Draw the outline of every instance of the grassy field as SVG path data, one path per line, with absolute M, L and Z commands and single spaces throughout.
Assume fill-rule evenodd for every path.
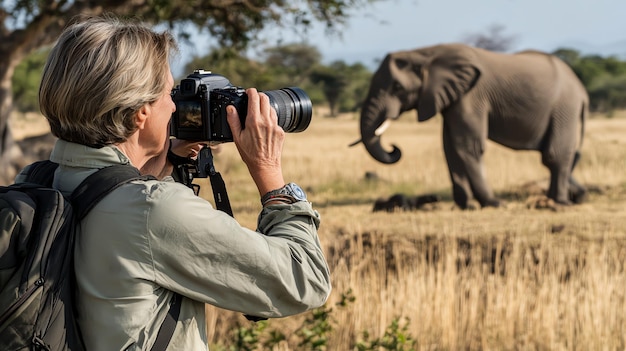
M 296 182 L 306 189 L 310 199 L 322 217 L 320 236 L 331 267 L 334 290 L 326 307 L 333 309 L 327 350 L 353 350 L 356 342 L 364 338 L 363 331 L 374 337 L 382 336 L 392 321 L 401 321 L 407 335 L 417 341 L 417 350 L 622 350 L 626 348 L 626 210 L 626 116 L 616 115 L 612 118 L 595 117 L 589 120 L 580 163 L 575 172 L 576 178 L 590 189 L 589 199 L 585 204 L 563 208 L 548 204 L 542 194 L 547 186 L 548 172 L 541 166 L 539 153 L 512 151 L 490 143 L 485 154 L 485 172 L 496 194 L 507 202 L 502 208 L 461 211 L 454 207 L 441 142 L 441 122 L 438 118 L 418 125 L 413 114 L 404 116 L 385 133 L 383 144 L 394 143 L 403 150 L 403 158 L 395 165 L 382 165 L 373 160 L 360 145 L 351 149 L 347 145 L 359 137 L 357 116 L 346 115 L 333 120 L 319 113 L 305 132 L 287 135 L 283 161 L 286 180 Z M 216 157 L 216 168 L 225 179 L 236 218 L 253 229 L 260 206 L 256 190 L 232 143 L 223 145 Z M 438 194 L 443 200 L 422 210 L 407 212 L 372 212 L 374 200 L 399 192 L 412 195 Z M 252 325 L 239 314 L 208 306 L 208 332 L 212 344 L 231 345 L 234 327 Z M 290 336 L 273 350 L 298 350 L 296 336 L 305 315 L 271 320 L 268 327 Z M 213 202 L 209 182 L 200 178 L 201 195 Z M 355 301 L 342 308 L 336 305 L 348 291 Z M 366 178 L 367 172 L 375 172 L 377 179 Z
M 316 115 L 306 132 L 287 135 L 283 162 L 287 181 L 295 181 L 307 189 L 309 198 L 322 216 L 320 236 L 331 264 L 334 290 L 327 306 L 332 308 L 333 330 L 329 337 L 327 350 L 352 350 L 364 332 L 380 337 L 394 320 L 403 321 L 407 334 L 417 341 L 418 350 L 623 350 L 626 346 L 626 274 L 624 267 L 626 256 L 626 119 L 619 116 L 610 119 L 597 117 L 589 120 L 580 163 L 574 175 L 591 190 L 588 201 L 581 205 L 563 208 L 547 204 L 542 194 L 547 187 L 548 175 L 537 152 L 515 152 L 490 143 L 485 154 L 485 174 L 497 195 L 506 200 L 504 208 L 462 211 L 454 207 L 441 142 L 441 120 L 417 124 L 414 115 L 404 116 L 385 133 L 383 143 L 395 143 L 403 150 L 403 158 L 395 165 L 382 165 L 373 160 L 361 145 L 349 149 L 348 144 L 359 137 L 357 116 L 346 116 L 336 119 Z M 233 146 L 228 143 L 217 156 L 216 167 L 226 180 L 235 216 L 247 226 L 254 227 L 259 207 L 256 190 Z M 371 212 L 374 201 L 398 192 L 409 194 L 439 194 L 443 201 L 422 210 L 407 212 Z M 241 317 L 209 306 L 209 332 L 214 343 L 228 344 L 233 325 L 248 325 Z M 269 321 L 271 327 L 293 336 L 304 316 Z M 335 306 L 349 290 L 356 300 L 346 307 Z M 203 196 L 212 201 L 209 184 L 199 179 Z M 296 350 L 293 339 L 274 349 Z M 366 179 L 366 172 L 376 172 L 377 180 Z

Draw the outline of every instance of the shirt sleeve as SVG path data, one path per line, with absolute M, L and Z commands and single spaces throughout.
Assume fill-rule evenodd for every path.
M 159 186 L 152 188 L 149 198 L 151 204 L 148 216 L 148 235 L 157 284 L 190 298 L 223 308 L 261 317 L 280 317 L 296 314 L 324 304 L 331 290 L 329 269 L 319 241 L 317 231 L 320 221 L 319 215 L 308 202 L 300 202 L 290 205 L 273 205 L 262 210 L 258 219 L 258 231 L 242 227 L 236 220 L 225 213 L 214 209 L 209 202 L 193 194 L 191 190 L 180 184 L 161 182 Z

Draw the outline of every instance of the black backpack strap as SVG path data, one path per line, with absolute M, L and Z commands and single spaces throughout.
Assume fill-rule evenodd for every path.
M 137 168 L 129 165 L 116 165 L 105 167 L 90 175 L 75 189 L 70 198 L 73 205 L 76 217 L 78 221 L 82 220 L 91 209 L 103 198 L 108 194 L 122 185 L 134 180 L 153 180 L 157 178 L 148 175 L 142 176 Z
M 79 221 L 103 198 L 108 194 L 122 185 L 134 180 L 156 180 L 154 176 L 146 175 L 142 176 L 137 168 L 129 165 L 115 165 L 107 167 L 101 169 L 87 177 L 74 191 L 71 196 L 71 202 L 75 211 L 75 217 Z M 151 350 L 154 351 L 165 351 L 173 335 L 177 321 L 179 316 L 183 298 L 179 293 L 174 293 L 167 316 L 160 328 L 154 345 Z
M 52 187 L 54 173 L 58 166 L 58 164 L 49 160 L 43 160 L 32 163 L 28 168 L 26 175 L 26 181 L 48 187 Z
M 159 330 L 155 342 L 152 347 L 150 351 L 165 351 L 173 335 L 177 321 L 179 316 L 182 303 L 182 297 L 179 293 L 174 293 L 170 306 L 168 313 Z

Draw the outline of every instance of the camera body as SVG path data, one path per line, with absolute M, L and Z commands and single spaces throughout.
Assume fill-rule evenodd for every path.
M 236 108 L 241 121 L 241 126 L 245 127 L 248 103 L 248 98 L 244 88 L 231 85 L 230 81 L 221 75 L 202 70 L 196 70 L 188 76 L 172 91 L 172 97 L 177 109 L 172 115 L 172 120 L 170 126 L 170 135 L 180 139 L 193 141 L 226 142 L 233 141 L 232 134 L 227 119 L 226 107 L 231 104 Z M 277 90 L 263 91 L 269 98 L 270 104 L 276 111 L 278 119 L 277 124 L 287 133 L 304 131 L 310 123 L 312 116 L 312 104 L 310 99 L 302 89 L 295 87 L 290 87 Z
M 243 126 L 247 110 L 247 96 L 243 88 L 231 85 L 229 80 L 221 75 L 202 70 L 197 70 L 180 81 L 182 82 L 172 92 L 172 97 L 177 109 L 173 114 L 170 126 L 170 134 L 179 139 L 197 141 L 204 141 L 227 142 L 232 141 L 232 134 L 226 118 L 226 107 L 231 104 L 237 109 Z

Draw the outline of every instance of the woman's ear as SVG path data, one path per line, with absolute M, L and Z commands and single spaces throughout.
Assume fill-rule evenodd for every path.
M 146 122 L 150 115 L 152 111 L 150 104 L 144 104 L 136 114 L 135 119 L 138 129 L 144 129 Z

